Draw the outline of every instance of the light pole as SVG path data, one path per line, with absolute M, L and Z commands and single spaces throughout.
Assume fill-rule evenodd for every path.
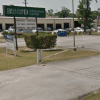
M 72 4 L 73 16 L 73 39 L 74 45 L 73 43 L 74 46 L 73 51 L 76 51 L 75 44 L 75 39 L 74 26 L 74 4 L 73 0 L 72 0 Z

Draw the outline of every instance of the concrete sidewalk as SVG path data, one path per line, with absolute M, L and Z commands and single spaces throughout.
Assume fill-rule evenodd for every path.
M 28 66 L 23 68 L 21 68 L 5 71 L 0 72 L 0 100 L 77 100 L 77 97 L 91 92 L 96 90 L 100 88 L 100 55 L 98 56 L 83 58 L 81 58 L 63 61 L 47 63 L 42 65 L 37 66 L 37 65 Z

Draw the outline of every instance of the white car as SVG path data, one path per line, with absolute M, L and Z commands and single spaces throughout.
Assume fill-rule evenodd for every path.
M 94 33 L 95 31 L 96 33 L 97 29 L 93 28 L 91 28 Z
M 80 28 L 78 28 L 74 31 L 78 33 L 79 32 L 84 32 L 84 29 Z
M 100 33 L 100 29 L 99 28 L 97 32 Z
M 14 26 L 10 26 L 8 29 L 8 33 L 14 33 L 15 31 L 15 27 Z
M 38 29 L 38 32 L 43 32 L 43 29 L 40 27 L 38 27 L 37 30 L 35 29 L 32 30 L 32 33 L 36 33 Z

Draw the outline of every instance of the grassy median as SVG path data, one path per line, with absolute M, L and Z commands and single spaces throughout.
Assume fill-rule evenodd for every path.
M 35 52 L 32 50 L 25 47 L 20 47 L 18 51 L 17 50 L 17 55 L 15 58 L 14 53 L 11 49 L 10 51 L 9 49 L 8 54 L 6 54 L 6 48 L 0 48 L 0 71 L 8 70 L 11 69 L 23 67 L 36 64 L 37 63 L 36 60 L 37 59 L 36 56 L 36 52 Z M 55 56 L 53 56 L 49 58 L 43 59 L 41 63 L 49 62 L 54 61 L 58 61 L 70 59 L 83 57 L 87 57 L 91 56 L 98 55 L 100 54 L 100 52 L 93 51 L 89 51 L 85 50 L 86 51 L 80 50 L 76 51 L 78 52 L 74 52 L 71 50 L 69 50 L 65 52 L 57 55 Z M 45 57 L 62 51 L 64 50 L 59 50 L 57 51 L 43 51 L 43 57 Z

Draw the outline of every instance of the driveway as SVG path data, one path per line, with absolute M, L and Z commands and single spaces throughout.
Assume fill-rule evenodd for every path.
M 2 71 L 0 73 L 0 100 L 77 100 L 77 96 L 78 97 L 83 95 L 94 91 L 100 89 L 100 55 L 97 56 L 82 58 L 75 59 L 62 61 L 54 62 L 44 64 L 37 66 L 39 65 L 26 66 L 28 67 L 13 69 L 14 70 Z M 86 49 L 88 49 L 100 51 L 100 47 L 99 45 L 100 41 L 100 37 L 98 36 L 77 36 L 76 39 L 76 46 L 80 46 L 84 45 Z M 71 48 L 73 45 L 73 37 L 71 36 L 69 37 L 58 37 L 57 42 L 57 46 L 59 46 L 65 48 Z M 19 39 L 19 44 L 25 45 L 25 43 L 23 39 Z M 0 45 L 2 44 L 1 42 Z
M 100 54 L 99 56 L 89 57 L 85 58 L 68 60 L 56 62 L 47 63 L 42 65 L 34 65 L 16 69 L 5 71 L 0 72 L 0 99 L 3 100 L 77 100 L 77 97 L 94 91 L 100 89 Z

